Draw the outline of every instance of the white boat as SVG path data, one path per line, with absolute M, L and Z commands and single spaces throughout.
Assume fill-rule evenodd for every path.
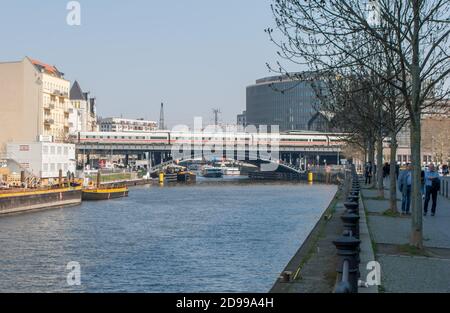
M 240 169 L 236 167 L 222 167 L 222 169 L 223 175 L 228 176 L 240 176 Z
M 205 166 L 202 171 L 202 175 L 203 177 L 212 178 L 219 178 L 223 176 L 223 172 L 221 168 L 215 167 Z

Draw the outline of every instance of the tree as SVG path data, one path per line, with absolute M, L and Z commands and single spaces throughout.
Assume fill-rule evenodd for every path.
M 420 191 L 421 153 L 421 118 L 423 109 L 434 103 L 430 98 L 440 100 L 448 96 L 449 91 L 445 84 L 450 73 L 450 56 L 448 50 L 448 40 L 450 33 L 450 0 L 371 0 L 367 1 L 349 0 L 274 0 L 272 7 L 278 29 L 283 39 L 276 39 L 272 29 L 268 29 L 272 41 L 280 47 L 279 55 L 299 65 L 304 65 L 319 71 L 324 71 L 362 66 L 387 83 L 398 92 L 401 103 L 408 112 L 411 131 L 411 149 L 413 165 L 412 206 L 413 215 L 410 245 L 423 248 L 422 219 L 422 205 Z M 364 61 L 380 52 L 378 48 L 370 54 L 358 53 L 362 50 L 367 52 L 374 43 L 383 47 L 386 60 L 394 56 L 389 62 L 392 67 L 392 75 L 388 76 L 385 69 Z

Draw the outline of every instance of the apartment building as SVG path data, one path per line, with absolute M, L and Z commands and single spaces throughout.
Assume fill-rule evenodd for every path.
M 100 121 L 100 131 L 105 132 L 148 132 L 158 129 L 157 122 L 141 119 L 135 119 L 113 118 L 105 118 Z
M 0 153 L 5 152 L 7 143 L 18 142 L 33 142 L 40 141 L 42 137 L 54 142 L 63 142 L 68 138 L 69 130 L 69 94 L 70 82 L 64 78 L 64 74 L 54 66 L 26 57 L 22 61 L 0 63 L 0 124 L 2 128 L 0 135 Z
M 96 107 L 96 98 L 90 97 L 88 92 L 84 92 L 77 81 L 75 81 L 72 86 L 70 92 L 69 122 L 69 134 L 75 134 L 79 132 L 94 131 L 98 130 L 97 124 Z

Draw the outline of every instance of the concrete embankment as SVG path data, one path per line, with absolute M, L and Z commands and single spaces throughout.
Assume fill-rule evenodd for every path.
M 107 182 L 106 182 L 100 184 L 105 187 L 109 187 L 115 185 L 124 185 L 128 187 L 138 186 L 147 185 L 152 183 L 152 180 L 150 179 L 134 179 L 132 180 L 122 180 Z
M 350 181 L 346 178 L 340 186 L 334 198 L 325 212 L 308 237 L 286 267 L 271 289 L 272 293 L 330 293 L 334 292 L 337 276 L 336 268 L 338 263 L 337 250 L 333 243 L 337 238 L 341 237 L 344 229 L 341 217 L 346 210 L 344 203 L 350 187 Z M 366 265 L 375 260 L 374 251 L 371 240 L 367 223 L 364 204 L 361 198 L 359 203 L 360 225 L 360 238 L 361 242 L 359 255 L 360 259 L 359 273 L 361 274 L 360 279 L 364 281 L 369 273 Z M 368 287 L 365 286 L 358 289 L 358 293 L 378 293 L 377 285 Z
M 27 190 L 6 192 L 0 193 L 0 215 L 25 212 L 53 208 L 75 205 L 81 204 L 81 188 L 60 188 L 62 189 L 40 190 L 32 190 L 34 191 Z
M 334 286 L 336 279 L 336 267 L 337 263 L 336 250 L 332 243 L 342 232 L 342 224 L 338 216 L 345 210 L 341 200 L 342 191 L 338 190 L 334 198 L 324 213 L 300 248 L 285 268 L 280 276 L 276 281 L 270 292 L 275 293 L 329 293 L 333 291 Z

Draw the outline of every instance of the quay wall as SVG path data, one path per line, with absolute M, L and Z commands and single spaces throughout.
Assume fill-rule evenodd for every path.
M 62 189 L 39 191 L 27 191 L 15 193 L 4 193 L 0 194 L 0 215 L 25 212 L 30 211 L 61 207 L 81 204 L 81 188 L 71 189 Z

